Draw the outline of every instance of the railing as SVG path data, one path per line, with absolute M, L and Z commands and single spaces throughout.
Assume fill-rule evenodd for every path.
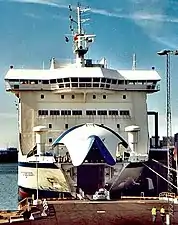
M 176 197 L 175 193 L 163 192 L 159 194 L 159 198 L 170 198 L 174 199 Z
M 24 210 L 24 207 L 26 209 L 29 205 L 32 200 L 32 198 L 28 198 L 30 197 L 26 198 L 25 198 L 18 203 L 18 209 L 20 210 Z

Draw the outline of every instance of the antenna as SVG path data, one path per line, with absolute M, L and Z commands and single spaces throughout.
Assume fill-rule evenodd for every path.
M 132 70 L 135 70 L 136 68 L 136 62 L 137 64 L 136 59 L 136 54 L 134 52 L 133 57 L 132 66 Z
M 77 18 L 78 32 L 79 36 L 80 35 L 82 31 L 81 28 L 81 10 L 80 5 L 78 2 L 77 13 Z
M 84 8 L 82 9 L 80 4 L 78 2 L 78 5 L 75 11 L 76 11 L 76 15 L 75 18 L 72 14 L 73 10 L 70 4 L 69 6 L 70 16 L 69 14 L 70 25 L 69 27 L 73 37 L 73 43 L 74 53 L 76 56 L 76 64 L 81 67 L 81 66 L 85 66 L 85 62 L 84 55 L 88 52 L 89 46 L 89 44 L 93 42 L 94 40 L 95 35 L 87 35 L 84 31 L 82 27 L 82 24 L 91 19 L 87 18 L 82 18 L 85 12 L 89 11 L 91 9 L 87 8 Z M 67 37 L 65 37 L 66 42 L 69 42 L 69 38 Z

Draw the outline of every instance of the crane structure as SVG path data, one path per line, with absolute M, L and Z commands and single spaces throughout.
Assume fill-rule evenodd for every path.
M 166 125 L 167 137 L 166 135 L 167 140 L 168 158 L 168 191 L 170 194 L 173 193 L 173 186 L 171 185 L 173 182 L 173 173 L 171 170 L 171 169 L 173 166 L 173 155 L 172 136 L 172 120 L 171 101 L 171 70 L 170 72 L 171 63 L 170 59 L 171 55 L 178 55 L 178 50 L 163 50 L 157 53 L 157 54 L 161 56 L 166 56 Z M 169 212 L 170 220 L 174 213 L 174 205 L 172 201 L 169 201 Z

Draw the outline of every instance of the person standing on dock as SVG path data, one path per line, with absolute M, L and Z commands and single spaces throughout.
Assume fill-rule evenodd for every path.
M 163 205 L 160 210 L 160 214 L 162 221 L 163 225 L 165 221 L 165 210 Z
M 152 217 L 152 222 L 155 223 L 156 221 L 157 214 L 157 210 L 155 206 L 154 206 L 151 211 Z

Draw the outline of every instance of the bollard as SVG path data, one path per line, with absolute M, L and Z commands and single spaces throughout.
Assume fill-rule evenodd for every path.
M 166 214 L 166 225 L 170 225 L 170 215 L 168 214 Z

